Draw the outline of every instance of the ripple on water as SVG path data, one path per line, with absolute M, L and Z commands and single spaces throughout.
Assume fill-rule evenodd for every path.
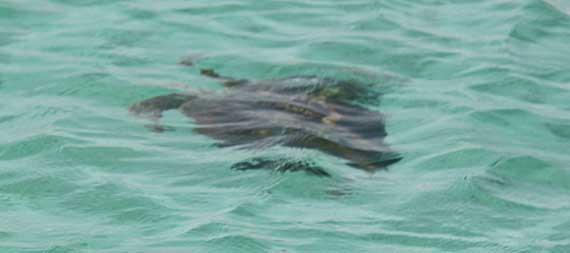
M 412 1 L 256 0 L 183 1 L 0 0 L 0 234 L 0 252 L 365 252 L 566 252 L 570 247 L 570 189 L 569 147 L 570 133 L 569 5 L 563 0 Z M 199 75 L 199 68 L 213 68 L 225 75 L 251 79 L 304 75 L 314 75 L 359 80 L 372 84 L 371 89 L 384 95 L 369 107 L 386 113 L 387 143 L 406 158 L 385 171 L 371 174 L 345 167 L 343 162 L 317 152 L 280 148 L 253 152 L 212 147 L 215 141 L 194 133 L 192 121 L 176 113 L 165 114 L 164 122 L 174 130 L 156 135 L 143 127 L 148 122 L 128 116 L 127 106 L 134 101 L 161 94 L 199 89 L 220 90 L 220 85 Z M 248 157 L 267 156 L 308 157 L 334 175 L 326 180 L 299 173 L 274 173 L 262 170 L 242 172 L 229 169 L 232 164 Z M 191 54 L 194 66 L 180 66 L 175 63 Z
M 38 154 L 42 154 L 46 152 L 52 152 L 60 148 L 65 141 L 57 136 L 51 135 L 38 135 L 25 139 L 21 139 L 18 141 L 11 143 L 7 143 L 3 145 L 0 149 L 0 160 L 14 160 L 33 157 L 33 156 Z

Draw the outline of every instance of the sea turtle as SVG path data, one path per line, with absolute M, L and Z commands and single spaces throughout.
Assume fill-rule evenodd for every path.
M 155 122 L 153 129 L 158 132 L 164 129 L 158 123 L 163 111 L 177 109 L 187 116 L 193 118 L 197 126 L 194 130 L 219 141 L 218 146 L 238 146 L 246 148 L 261 148 L 279 145 L 288 147 L 314 149 L 345 159 L 351 166 L 368 171 L 373 171 L 384 168 L 400 160 L 400 156 L 388 148 L 383 142 L 386 135 L 383 116 L 380 112 L 371 110 L 362 105 L 367 99 L 378 100 L 378 94 L 372 93 L 369 88 L 356 81 L 348 81 L 312 76 L 296 76 L 284 78 L 253 81 L 249 80 L 224 77 L 210 69 L 202 69 L 201 74 L 219 80 L 226 88 L 219 92 L 206 92 L 186 94 L 182 93 L 174 93 L 154 97 L 134 103 L 129 108 L 130 112 L 140 116 L 146 116 Z M 280 166 L 282 170 L 302 170 L 319 175 L 330 175 L 319 167 L 312 167 L 306 163 L 295 162 Z M 234 168 L 243 169 L 265 167 L 273 164 L 277 161 L 256 158 L 247 162 L 238 163 Z

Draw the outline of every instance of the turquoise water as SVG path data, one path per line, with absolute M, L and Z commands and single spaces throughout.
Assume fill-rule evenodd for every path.
M 190 1 L 26 0 L 0 0 L 0 252 L 560 252 L 570 252 L 570 28 L 570 2 L 563 0 L 378 1 L 294 0 L 270 1 L 248 0 Z M 163 122 L 177 130 L 156 134 L 143 127 L 146 121 L 128 115 L 127 106 L 141 99 L 176 91 L 222 89 L 218 83 L 200 76 L 198 68 L 211 68 L 230 76 L 258 79 L 304 74 L 355 79 L 370 83 L 385 95 L 375 109 L 387 114 L 388 144 L 405 158 L 386 171 L 370 174 L 348 167 L 342 160 L 315 151 L 281 148 L 253 151 L 214 147 L 215 140 L 192 132 L 192 123 L 176 112 L 167 113 Z M 299 173 L 273 173 L 269 171 L 234 171 L 229 166 L 246 158 L 263 155 L 286 155 L 313 160 L 333 175 L 330 179 Z M 193 68 L 176 64 L 185 59 L 195 61 Z

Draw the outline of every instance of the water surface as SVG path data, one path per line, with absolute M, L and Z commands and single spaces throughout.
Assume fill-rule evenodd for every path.
M 471 252 L 570 252 L 570 46 L 570 3 L 560 0 L 409 1 L 257 0 L 182 1 L 1 0 L 0 11 L 0 252 Z M 338 78 L 351 78 L 372 84 L 385 95 L 373 109 L 387 114 L 388 144 L 405 158 L 387 171 L 371 174 L 348 167 L 342 160 L 314 151 L 280 148 L 257 151 L 217 148 L 213 139 L 193 133 L 191 121 L 175 112 L 166 114 L 164 122 L 177 130 L 156 135 L 144 127 L 145 121 L 128 115 L 127 106 L 137 100 L 176 91 L 221 89 L 220 85 L 199 75 L 199 69 L 208 67 L 230 76 L 256 79 L 308 74 Z M 321 178 L 300 173 L 245 172 L 230 170 L 232 164 L 256 155 L 284 155 L 313 160 L 332 174 L 333 178 Z M 182 59 L 196 60 L 193 68 L 176 64 Z

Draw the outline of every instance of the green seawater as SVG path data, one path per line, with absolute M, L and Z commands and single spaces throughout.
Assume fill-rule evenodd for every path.
M 229 0 L 120 0 L 0 0 L 0 252 L 289 252 L 547 252 L 570 253 L 570 2 L 565 0 Z M 149 122 L 129 115 L 128 105 L 141 99 L 172 92 L 223 89 L 217 82 L 199 75 L 199 68 L 212 68 L 228 76 L 252 79 L 307 75 L 357 79 L 371 84 L 384 94 L 374 109 L 386 114 L 387 143 L 404 158 L 387 170 L 371 174 L 349 167 L 340 159 L 316 151 L 277 147 L 256 151 L 214 146 L 216 140 L 194 133 L 192 122 L 177 112 L 166 113 L 163 123 L 176 130 L 156 134 L 143 126 Z M 292 156 L 313 161 L 333 175 L 330 179 L 301 173 L 277 173 L 266 170 L 234 171 L 229 166 L 252 156 Z M 186 58 L 196 64 L 190 67 L 177 64 Z

